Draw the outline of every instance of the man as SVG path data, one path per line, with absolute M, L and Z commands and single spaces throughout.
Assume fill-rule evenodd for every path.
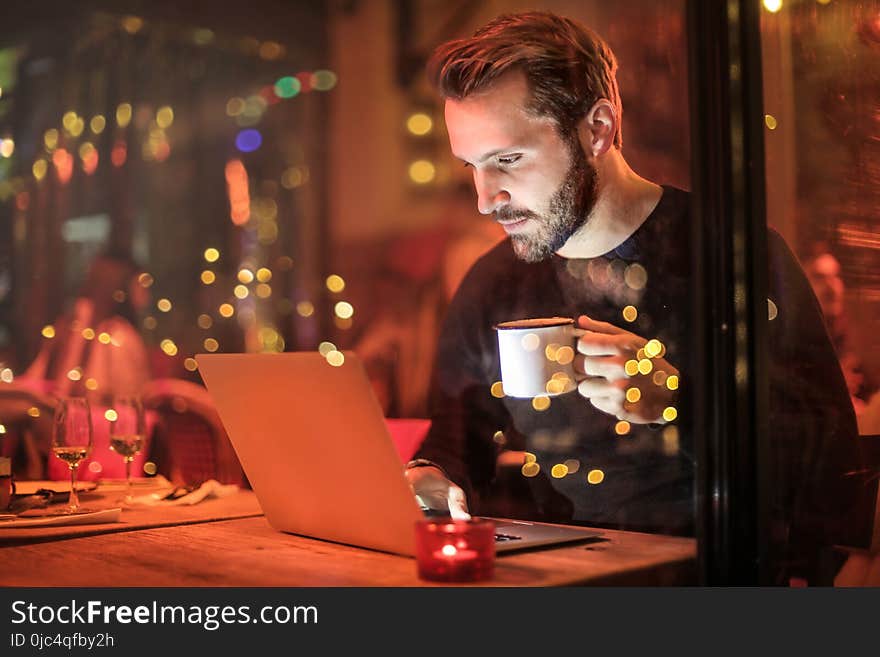
M 841 273 L 841 265 L 837 258 L 819 243 L 814 254 L 803 261 L 803 268 L 819 303 L 827 329 L 838 358 L 851 398 L 855 413 L 859 419 L 868 401 L 877 389 L 872 377 L 866 376 L 861 358 L 852 343 L 845 303 L 845 286 Z
M 521 517 L 683 535 L 693 534 L 693 438 L 678 427 L 677 415 L 687 416 L 686 399 L 678 400 L 679 368 L 686 358 L 689 337 L 689 201 L 687 193 L 643 179 L 629 167 L 622 153 L 621 107 L 614 55 L 599 36 L 575 22 L 549 13 L 535 12 L 496 18 L 472 37 L 440 45 L 429 64 L 430 75 L 445 101 L 445 115 L 452 153 L 472 170 L 480 213 L 494 216 L 510 236 L 472 267 L 451 304 L 441 332 L 434 383 L 431 432 L 405 473 L 422 504 L 458 517 L 504 508 Z M 786 477 L 771 503 L 779 514 L 779 532 L 812 545 L 838 540 L 847 528 L 836 526 L 853 490 L 843 475 L 854 458 L 853 418 L 846 414 L 846 391 L 807 283 L 780 237 L 771 233 L 771 288 L 780 358 L 804 358 L 773 373 L 792 385 L 779 393 L 775 428 L 785 431 L 780 470 Z M 494 324 L 508 320 L 552 316 L 575 316 L 584 334 L 578 339 L 575 369 L 582 377 L 577 392 L 551 398 L 549 404 L 503 396 Z M 815 571 L 815 549 L 784 555 L 793 565 L 785 573 Z M 523 454 L 522 470 L 505 479 L 498 467 L 512 454 Z M 825 385 L 818 402 L 810 386 L 815 380 Z M 788 340 L 795 331 L 806 343 Z

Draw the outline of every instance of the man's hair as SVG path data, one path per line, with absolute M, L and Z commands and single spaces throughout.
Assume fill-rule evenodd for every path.
M 593 31 L 578 22 L 547 12 L 526 12 L 499 16 L 476 31 L 472 37 L 450 41 L 439 46 L 434 52 L 428 64 L 429 79 L 443 97 L 458 100 L 486 89 L 507 72 L 519 70 L 525 74 L 531 94 L 528 110 L 539 116 L 548 116 L 555 120 L 562 136 L 569 137 L 578 122 L 600 98 L 610 100 L 616 113 L 617 127 L 613 143 L 619 149 L 622 145 L 621 123 L 622 109 L 616 76 L 617 60 L 607 43 Z

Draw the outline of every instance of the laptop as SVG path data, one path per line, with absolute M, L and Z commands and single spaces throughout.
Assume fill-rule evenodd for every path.
M 271 526 L 279 531 L 409 556 L 415 556 L 415 522 L 425 517 L 404 476 L 402 464 L 361 361 L 352 351 L 328 353 L 329 359 L 316 352 L 300 352 L 248 354 L 198 354 L 195 360 L 247 477 Z M 498 553 L 592 539 L 600 533 L 585 528 L 492 518 L 496 523 L 496 547 Z

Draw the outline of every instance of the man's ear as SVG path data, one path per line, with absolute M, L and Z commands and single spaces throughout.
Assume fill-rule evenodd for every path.
M 586 154 L 591 155 L 595 158 L 605 153 L 613 146 L 614 137 L 617 132 L 619 118 L 611 102 L 603 98 L 597 101 L 580 121 L 577 126 L 579 140 Z

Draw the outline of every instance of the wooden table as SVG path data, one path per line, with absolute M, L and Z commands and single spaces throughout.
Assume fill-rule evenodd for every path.
M 405 587 L 434 585 L 418 579 L 414 559 L 277 532 L 268 525 L 252 492 L 243 491 L 223 499 L 206 501 L 192 507 L 165 507 L 123 513 L 123 523 L 75 528 L 0 530 L 0 586 L 126 586 L 215 587 L 238 586 Z M 602 530 L 602 538 L 590 543 L 508 554 L 497 558 L 495 577 L 481 586 L 678 585 L 695 583 L 696 544 L 693 539 L 608 530 Z M 16 538 L 9 532 L 27 531 Z

